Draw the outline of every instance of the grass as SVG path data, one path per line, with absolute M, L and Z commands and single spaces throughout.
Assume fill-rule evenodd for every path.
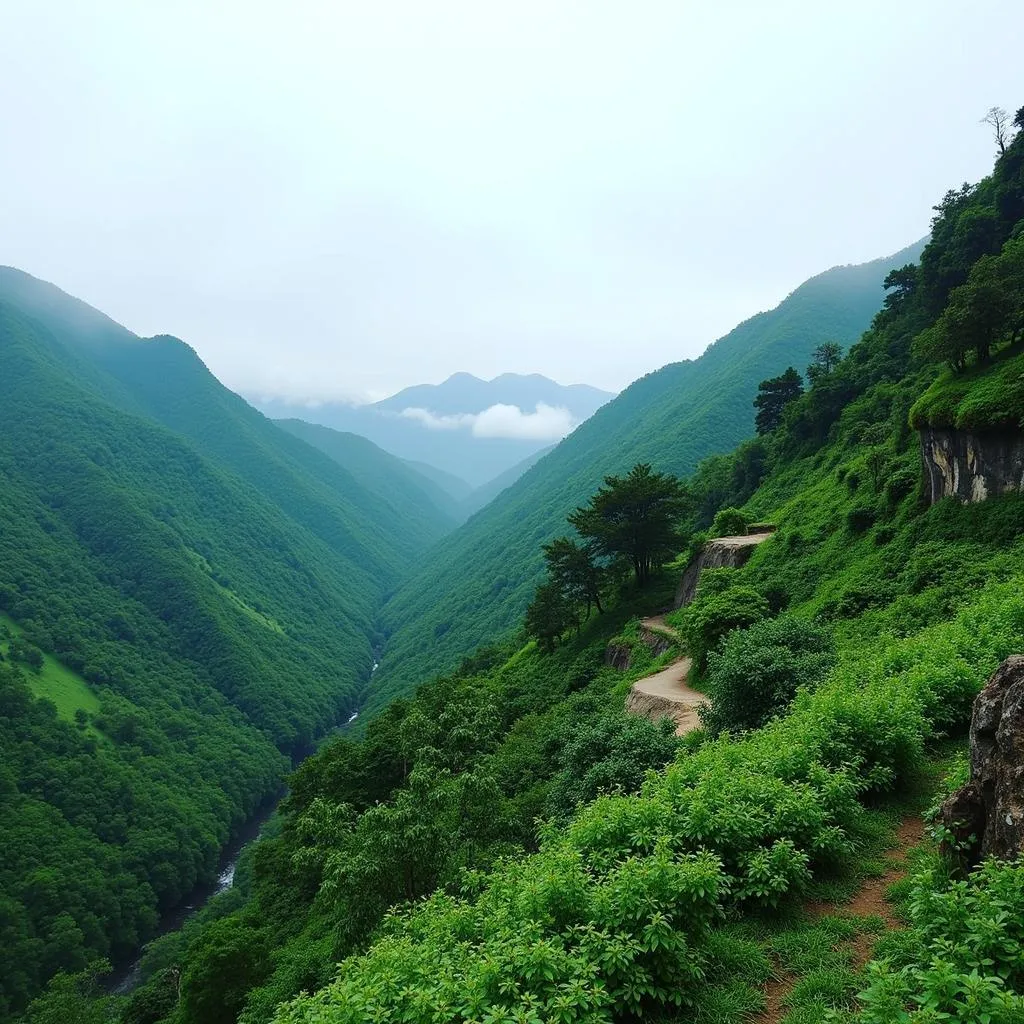
M 284 629 L 276 620 L 250 605 L 233 590 L 218 579 L 207 559 L 199 553 L 191 549 L 186 549 L 188 557 L 203 570 L 214 584 L 218 592 L 240 611 L 253 621 L 265 628 L 280 635 L 284 635 Z
M 1017 346 L 1000 352 L 991 362 L 974 366 L 964 372 L 956 373 L 949 371 L 940 376 L 912 407 L 910 417 L 912 425 L 918 428 L 927 426 L 981 429 L 1024 426 L 1024 355 Z
M 74 722 L 77 710 L 83 710 L 91 717 L 100 711 L 100 701 L 81 676 L 47 653 L 43 651 L 43 667 L 37 672 L 26 666 L 22 666 L 24 675 L 34 696 L 51 701 L 56 706 L 59 716 L 66 721 Z M 0 615 L 0 623 L 7 627 L 14 636 L 20 636 L 23 630 L 8 616 Z M 10 643 L 0 643 L 0 650 L 7 656 Z M 94 735 L 100 735 L 90 726 L 89 731 Z

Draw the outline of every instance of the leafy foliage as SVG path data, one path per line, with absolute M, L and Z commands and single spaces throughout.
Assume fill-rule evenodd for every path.
M 699 673 L 707 668 L 709 655 L 731 631 L 748 627 L 766 617 L 770 611 L 768 603 L 758 592 L 747 586 L 735 585 L 722 588 L 712 585 L 699 590 L 693 603 L 668 620 L 677 624 L 685 637 L 687 648 Z
M 968 880 L 943 883 L 931 871 L 918 875 L 910 904 L 911 928 L 896 957 L 869 964 L 869 986 L 861 995 L 863 1024 L 885 1024 L 897 1020 L 923 1024 L 935 1020 L 952 1020 L 982 1024 L 1009 1024 L 1024 1018 L 1024 870 L 1023 866 L 988 862 Z
M 712 523 L 710 532 L 712 537 L 735 536 L 742 536 L 747 533 L 749 524 L 748 517 L 739 509 L 732 507 L 726 507 L 716 513 Z
M 835 662 L 834 644 L 829 633 L 821 627 L 792 616 L 783 616 L 731 632 L 709 656 L 706 687 L 710 702 L 702 712 L 702 721 L 710 731 L 755 729 L 765 725 L 772 717 L 784 714 L 799 688 L 813 688 L 820 683 Z

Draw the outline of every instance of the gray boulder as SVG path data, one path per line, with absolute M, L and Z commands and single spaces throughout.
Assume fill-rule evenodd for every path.
M 1024 852 L 1024 656 L 1014 654 L 1002 663 L 975 700 L 970 731 L 970 782 L 947 798 L 941 809 L 941 820 L 953 839 L 945 846 L 960 859 L 964 867 L 972 867 L 985 857 L 1012 859 Z

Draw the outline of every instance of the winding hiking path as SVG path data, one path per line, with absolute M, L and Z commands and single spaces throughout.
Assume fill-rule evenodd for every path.
M 666 668 L 633 684 L 627 704 L 627 710 L 652 718 L 671 717 L 676 723 L 675 735 L 684 735 L 700 726 L 699 709 L 708 699 L 688 685 L 688 679 L 693 661 L 688 657 L 683 657 Z M 650 632 L 663 634 L 674 641 L 678 641 L 678 635 L 672 627 L 666 624 L 663 615 L 642 619 L 641 626 Z
M 906 858 L 908 850 L 922 842 L 925 834 L 925 824 L 920 816 L 915 815 L 904 819 L 897 830 L 896 843 L 885 853 L 888 866 L 881 875 L 865 879 L 860 888 L 850 900 L 838 903 L 812 902 L 805 905 L 806 914 L 812 920 L 831 914 L 842 912 L 858 917 L 878 916 L 884 923 L 885 931 L 901 930 L 905 926 L 896 916 L 885 895 L 890 886 L 904 877 L 907 871 Z M 771 979 L 762 989 L 765 1000 L 765 1007 L 749 1019 L 749 1024 L 780 1024 L 788 1014 L 787 999 L 798 979 L 794 974 L 782 974 Z M 871 957 L 873 949 L 881 935 L 863 932 L 842 946 L 849 950 L 851 967 L 856 970 L 862 969 Z

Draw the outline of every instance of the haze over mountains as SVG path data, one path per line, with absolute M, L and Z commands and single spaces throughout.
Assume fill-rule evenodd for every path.
M 297 419 L 366 437 L 387 451 L 403 459 L 425 463 L 465 481 L 474 489 L 488 483 L 563 438 L 615 395 L 583 384 L 562 385 L 539 374 L 524 375 L 505 373 L 487 382 L 467 373 L 455 373 L 439 385 L 415 385 L 374 404 L 358 406 L 341 402 L 302 404 L 283 399 L 251 397 L 253 404 L 272 419 Z

